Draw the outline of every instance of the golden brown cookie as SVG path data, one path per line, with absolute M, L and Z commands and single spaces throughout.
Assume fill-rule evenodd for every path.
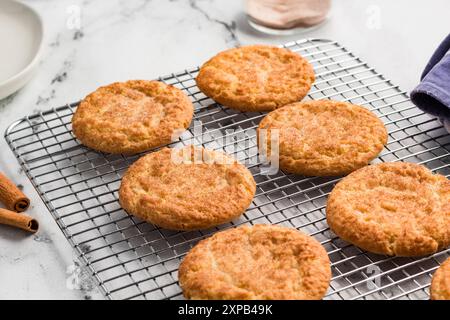
M 178 230 L 189 230 L 204 229 L 228 222 L 240 216 L 248 207 L 251 203 L 256 190 L 256 185 L 252 175 L 248 169 L 230 156 L 221 152 L 208 150 L 201 147 L 188 146 L 180 150 L 167 148 L 149 154 L 136 161 L 127 171 L 122 179 L 119 195 L 120 204 L 129 213 L 163 228 Z
M 432 280 L 430 291 L 430 295 L 432 300 L 450 300 L 450 258 L 448 258 L 437 270 L 434 274 Z
M 383 123 L 371 112 L 363 107 L 344 102 L 325 100 L 317 100 L 291 104 L 271 112 L 261 121 L 258 130 L 258 137 L 265 135 L 269 138 L 265 141 L 270 141 L 270 137 L 279 134 L 279 167 L 286 172 L 310 176 L 336 176 L 346 174 L 366 165 L 380 153 L 387 141 L 387 132 Z M 272 149 L 269 142 L 268 147 L 269 155 Z
M 270 300 L 276 299 L 291 300 L 314 300 L 321 299 L 326 293 L 331 277 L 330 262 L 326 251 L 315 239 L 295 229 L 272 225 L 257 225 L 253 226 L 244 226 L 220 232 L 198 243 L 187 255 L 180 265 L 178 276 L 185 297 L 189 299 L 238 299 L 253 300 L 257 299 Z
M 264 45 L 252 45 L 227 50 L 219 53 L 208 61 L 202 66 L 196 79 L 197 85 L 204 94 L 223 105 L 242 111 L 262 111 L 273 110 L 283 105 L 303 99 L 306 95 L 315 79 L 313 68 L 308 61 L 298 54 L 287 49 Z
M 172 86 L 156 81 L 133 80 L 125 82 L 119 82 L 101 87 L 81 101 L 72 119 L 73 134 L 85 145 L 93 149 L 110 153 L 119 153 L 132 154 L 163 145 L 171 142 L 172 136 L 177 137 L 189 126 L 193 115 L 193 105 L 189 98 L 180 90 Z
M 342 239 L 371 252 L 394 256 L 421 256 L 434 253 L 450 245 L 450 181 L 442 175 L 434 174 L 423 166 L 417 164 L 401 162 L 377 164 L 365 167 L 353 172 L 338 183 L 329 196 L 326 210 L 328 223 L 332 231 Z

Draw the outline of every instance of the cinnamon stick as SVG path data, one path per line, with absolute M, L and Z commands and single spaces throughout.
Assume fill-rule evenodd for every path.
M 30 201 L 15 184 L 4 175 L 0 171 L 0 201 L 5 205 L 7 209 L 12 210 L 18 212 L 22 212 L 26 210 L 30 205 Z
M 39 222 L 30 216 L 25 214 L 12 211 L 6 209 L 0 208 L 0 224 L 4 224 L 25 230 L 34 233 L 38 230 L 39 226 Z

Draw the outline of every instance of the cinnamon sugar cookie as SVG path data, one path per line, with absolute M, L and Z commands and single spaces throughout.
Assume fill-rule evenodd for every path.
M 396 162 L 378 164 L 365 167 L 353 172 L 338 183 L 329 195 L 326 210 L 328 223 L 332 231 L 342 239 L 371 252 L 394 256 L 421 256 L 434 253 L 450 245 L 450 181 L 442 175 L 434 174 L 423 166 L 411 163 Z
M 191 101 L 181 90 L 157 81 L 132 80 L 125 82 L 117 82 L 100 88 L 86 97 L 79 105 L 72 119 L 73 134 L 85 145 L 93 149 L 110 153 L 119 153 L 132 154 L 163 145 L 171 142 L 172 136 L 177 136 L 189 126 L 193 115 L 193 106 Z
M 287 49 L 263 45 L 252 45 L 231 49 L 222 52 L 213 57 L 202 66 L 196 79 L 197 85 L 202 92 L 217 102 L 232 108 L 243 111 L 262 111 L 273 110 L 283 105 L 303 99 L 306 95 L 315 79 L 313 68 L 308 61 L 298 54 Z
M 278 133 L 279 139 L 279 164 L 281 169 L 289 173 L 311 176 L 336 176 L 346 174 L 366 165 L 380 153 L 387 141 L 387 131 L 381 120 L 374 114 L 363 107 L 344 102 L 325 100 L 317 100 L 290 104 L 269 113 L 260 123 L 258 130 L 259 134 L 267 134 L 269 142 L 271 133 Z M 261 129 L 265 129 L 265 133 L 261 133 Z M 268 145 L 269 153 L 272 146 Z
M 431 285 L 430 290 L 431 300 L 450 300 L 450 258 L 447 258 L 447 260 L 443 262 L 441 266 L 437 269 L 433 276 Z
M 149 222 L 167 229 L 182 230 L 192 230 L 209 228 L 232 220 L 241 215 L 251 203 L 256 190 L 255 180 L 249 170 L 230 156 L 220 152 L 208 150 L 201 147 L 188 146 L 180 150 L 165 148 L 159 151 L 151 153 L 139 159 L 126 172 L 122 180 L 119 192 L 120 203 L 127 212 Z
M 189 252 L 180 265 L 178 276 L 185 297 L 189 299 L 238 299 L 253 300 L 257 299 L 270 300 L 317 300 L 322 298 L 326 293 L 331 277 L 330 262 L 326 251 L 315 239 L 297 230 L 273 225 L 256 225 L 254 226 L 244 226 L 220 232 L 200 242 L 193 248 Z

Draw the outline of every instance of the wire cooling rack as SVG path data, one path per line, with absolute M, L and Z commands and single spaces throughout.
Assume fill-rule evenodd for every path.
M 242 113 L 225 108 L 203 95 L 196 86 L 194 79 L 199 68 L 192 68 L 159 79 L 183 90 L 192 100 L 195 106 L 194 124 L 180 138 L 179 144 L 195 144 L 231 153 L 251 170 L 257 183 L 257 192 L 252 204 L 242 217 L 230 223 L 209 230 L 186 232 L 171 231 L 159 228 L 128 215 L 119 207 L 117 190 L 123 173 L 140 155 L 130 156 L 104 154 L 88 149 L 77 142 L 71 132 L 71 119 L 77 103 L 68 105 L 18 120 L 7 129 L 5 137 L 13 152 L 64 234 L 108 299 L 183 299 L 177 281 L 177 270 L 180 262 L 188 250 L 200 240 L 219 230 L 243 224 L 267 223 L 281 224 L 301 230 L 315 237 L 327 249 L 332 265 L 332 281 L 325 299 L 428 299 L 428 289 L 432 274 L 442 261 L 449 256 L 449 249 L 424 258 L 394 258 L 368 253 L 337 238 L 328 228 L 325 217 L 325 205 L 328 194 L 339 179 L 289 175 L 282 172 L 269 176 L 262 174 L 257 155 L 255 129 L 264 113 Z M 373 162 L 398 161 L 418 162 L 448 177 L 450 173 L 450 136 L 436 119 L 430 117 L 414 107 L 405 93 L 337 42 L 325 40 L 309 39 L 289 43 L 284 46 L 303 55 L 314 65 L 317 79 L 307 99 L 335 99 L 363 105 L 377 114 L 384 122 L 389 132 L 389 142 L 380 156 Z M 228 139 L 219 139 L 215 133 L 220 133 Z

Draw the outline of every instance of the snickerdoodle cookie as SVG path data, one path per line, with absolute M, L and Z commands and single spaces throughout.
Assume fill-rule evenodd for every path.
M 273 225 L 257 225 L 253 226 L 244 226 L 220 232 L 198 243 L 187 255 L 180 265 L 178 276 L 185 297 L 189 299 L 241 299 L 250 300 L 259 299 L 270 300 L 274 299 L 293 300 L 313 300 L 321 299 L 326 293 L 331 277 L 330 262 L 326 251 L 315 239 L 297 230 Z
M 259 143 L 261 149 L 261 137 L 267 136 L 266 142 L 278 135 L 278 151 L 280 168 L 286 172 L 310 176 L 336 176 L 346 174 L 366 165 L 380 153 L 387 141 L 387 132 L 384 125 L 375 114 L 360 106 L 348 103 L 328 100 L 317 100 L 290 104 L 269 113 L 260 123 L 258 130 Z M 270 155 L 273 146 L 267 142 L 267 151 Z
M 450 258 L 448 258 L 437 270 L 434 274 L 432 280 L 430 291 L 430 295 L 432 300 L 450 300 Z
M 306 95 L 315 79 L 313 68 L 308 61 L 298 54 L 287 49 L 264 45 L 250 45 L 221 52 L 209 60 L 202 66 L 196 79 L 197 85 L 202 92 L 217 102 L 232 108 L 243 111 L 262 111 L 273 110 L 283 105 L 303 99 Z
M 327 214 L 327 221 L 332 231 L 342 239 L 371 252 L 394 256 L 421 256 L 434 253 L 450 245 L 450 181 L 442 175 L 434 174 L 423 166 L 411 163 L 396 162 L 378 164 L 364 167 L 352 173 L 340 181 L 332 191 L 328 199 L 326 210 Z
M 256 190 L 255 180 L 249 170 L 230 156 L 221 152 L 209 150 L 199 147 L 188 146 L 181 149 L 165 148 L 159 151 L 151 153 L 139 159 L 126 172 L 122 180 L 119 192 L 120 203 L 127 212 L 149 222 L 167 229 L 182 230 L 204 229 L 230 221 L 243 213 L 251 203 Z
M 193 105 L 189 98 L 180 90 L 172 86 L 156 81 L 133 80 L 125 82 L 119 82 L 101 87 L 86 97 L 79 105 L 72 119 L 73 134 L 85 145 L 93 149 L 110 153 L 119 153 L 132 154 L 169 143 L 189 126 L 193 115 Z

